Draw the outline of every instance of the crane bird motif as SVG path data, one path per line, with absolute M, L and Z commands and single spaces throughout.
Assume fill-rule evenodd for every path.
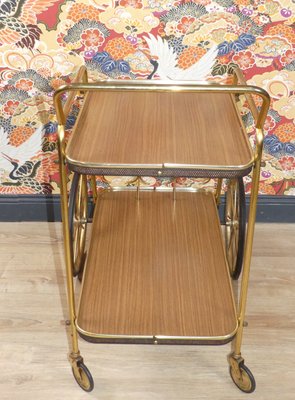
M 41 163 L 30 161 L 37 153 L 41 151 L 42 147 L 43 128 L 41 127 L 36 130 L 31 136 L 30 138 L 20 145 L 16 147 L 9 144 L 9 138 L 5 132 L 3 127 L 0 127 L 0 168 L 8 173 L 10 179 L 16 181 L 34 176 L 36 175 L 36 170 Z
M 43 182 L 39 182 L 40 177 L 38 175 L 39 167 L 43 164 L 43 160 L 33 161 L 31 159 L 42 150 L 42 143 L 43 131 L 42 127 L 38 128 L 29 139 L 18 147 L 12 146 L 8 143 L 8 138 L 4 131 L 3 126 L 0 130 L 0 171 L 6 171 L 11 181 L 2 182 L 2 186 L 17 187 L 21 187 L 28 188 L 31 193 L 50 194 L 52 191 L 52 187 L 50 183 Z
M 150 34 L 149 37 L 145 36 L 143 37 L 148 45 L 152 58 L 151 62 L 154 66 L 154 70 L 147 79 L 151 79 L 155 73 L 163 80 L 178 80 L 180 81 L 185 80 L 204 81 L 207 76 L 210 72 L 215 62 L 218 51 L 217 46 L 213 46 L 202 58 L 193 65 L 186 69 L 182 69 L 177 66 L 177 55 L 165 40 L 158 36 L 156 37 Z
M 37 25 L 37 15 L 45 11 L 59 0 L 0 0 L 0 44 L 14 44 L 22 48 L 26 47 L 30 49 L 34 48 L 35 41 L 39 39 L 42 32 L 40 28 Z

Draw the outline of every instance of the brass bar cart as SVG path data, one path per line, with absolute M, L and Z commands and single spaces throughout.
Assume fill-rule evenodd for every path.
M 54 95 L 58 124 L 58 143 L 61 180 L 61 198 L 71 336 L 71 346 L 69 357 L 76 382 L 86 391 L 91 391 L 95 385 L 79 351 L 78 335 L 90 342 L 160 344 L 201 344 L 214 345 L 232 342 L 232 351 L 228 358 L 231 378 L 243 392 L 254 392 L 255 379 L 244 363 L 241 350 L 255 221 L 263 138 L 263 126 L 269 106 L 269 96 L 263 89 L 246 85 L 240 70 L 235 71 L 233 85 L 168 81 L 104 81 L 88 84 L 86 68 L 81 67 L 75 83 L 60 87 Z M 238 106 L 240 96 L 246 97 L 255 121 L 256 133 L 255 150 L 251 148 Z M 181 177 L 217 179 L 217 191 L 181 189 L 174 183 Z M 83 97 L 83 104 L 69 142 L 65 143 L 65 123 L 76 94 Z M 96 176 L 104 177 L 106 184 L 109 176 L 126 176 L 134 185 L 121 189 L 96 190 Z M 175 179 L 171 189 L 148 189 L 142 183 L 148 177 L 167 177 Z M 221 186 L 224 179 L 228 181 L 226 197 L 225 234 L 224 240 L 218 214 Z M 245 197 L 242 178 L 252 172 L 252 188 L 247 228 L 245 224 Z M 94 212 L 88 250 L 86 251 L 86 231 L 88 220 L 88 191 L 91 186 L 93 194 Z M 83 281 L 77 307 L 75 303 L 74 281 L 76 275 Z M 232 286 L 233 279 L 238 279 L 242 270 L 240 297 L 235 299 Z M 68 195 L 68 171 L 74 173 L 69 197 Z M 260 99 L 261 107 L 256 107 L 253 96 Z

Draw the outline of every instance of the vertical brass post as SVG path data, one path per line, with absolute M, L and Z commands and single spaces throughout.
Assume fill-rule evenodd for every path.
M 75 312 L 74 286 L 73 281 L 73 261 L 69 226 L 68 207 L 67 180 L 67 176 L 65 164 L 64 153 L 64 126 L 59 124 L 58 129 L 58 141 L 59 163 L 61 183 L 60 189 L 61 193 L 61 206 L 62 222 L 64 241 L 64 245 L 66 268 L 67 289 L 68 300 L 70 315 L 70 323 L 72 343 L 71 356 L 74 357 L 79 357 L 78 339 L 75 324 L 76 313 Z
M 239 302 L 238 318 L 239 324 L 238 330 L 233 345 L 234 356 L 240 356 L 241 352 L 242 337 L 245 320 L 246 305 L 249 280 L 251 258 L 253 245 L 254 231 L 256 216 L 258 192 L 259 186 L 260 168 L 262 152 L 263 134 L 261 130 L 257 130 L 257 136 L 256 153 L 253 171 L 251 196 L 247 231 L 246 238 L 244 260 L 243 270 L 241 284 L 241 288 Z
M 97 200 L 97 193 L 96 178 L 93 174 L 90 179 L 91 189 L 92 189 L 93 203 L 96 204 Z
M 219 178 L 217 181 L 217 184 L 215 192 L 215 196 L 216 206 L 218 207 L 220 204 L 220 200 L 222 184 L 222 179 Z
M 173 201 L 176 201 L 176 178 L 174 178 L 173 181 Z
M 137 186 L 137 201 L 139 201 L 140 195 L 140 176 L 138 176 L 136 180 Z

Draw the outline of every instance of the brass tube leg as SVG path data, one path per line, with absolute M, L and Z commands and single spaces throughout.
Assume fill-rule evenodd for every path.
M 97 190 L 96 181 L 96 177 L 92 175 L 91 178 L 90 182 L 91 184 L 92 193 L 93 199 L 93 203 L 96 204 L 97 200 Z
M 257 200 L 260 172 L 260 157 L 256 161 L 254 165 L 252 183 L 253 185 L 251 193 L 250 206 L 248 224 L 245 248 L 244 262 L 239 303 L 239 308 L 238 315 L 239 325 L 235 339 L 233 343 L 233 357 L 239 357 L 241 353 L 241 347 L 245 316 L 248 287 L 249 280 L 250 266 L 252 251 L 254 234 L 255 220 L 256 218 Z
M 75 325 L 75 320 L 76 316 L 75 309 L 74 288 L 73 277 L 73 260 L 72 256 L 70 232 L 69 228 L 68 205 L 67 182 L 67 176 L 63 151 L 64 126 L 59 125 L 58 129 L 59 131 L 58 149 L 59 155 L 59 163 L 61 183 L 60 192 L 61 190 L 61 206 L 62 222 L 64 242 L 64 246 L 66 269 L 67 292 L 70 317 L 70 323 L 72 346 L 69 357 L 72 362 L 81 356 L 78 347 L 78 337 Z
M 220 205 L 220 200 L 222 184 L 222 179 L 218 179 L 217 182 L 217 186 L 215 192 L 215 199 L 217 207 Z
M 232 352 L 228 355 L 228 360 L 230 368 L 230 374 L 233 381 L 240 390 L 247 393 L 252 393 L 256 387 L 255 379 L 251 372 L 244 363 L 244 360 L 241 354 L 241 350 L 243 331 L 245 324 L 245 318 L 246 304 L 248 288 L 251 258 L 252 252 L 257 203 L 257 199 L 260 173 L 260 166 L 262 143 L 259 147 L 254 165 L 253 171 L 251 197 L 247 232 L 245 248 L 243 272 L 241 284 L 238 313 L 238 329 L 234 340 L 232 343 Z

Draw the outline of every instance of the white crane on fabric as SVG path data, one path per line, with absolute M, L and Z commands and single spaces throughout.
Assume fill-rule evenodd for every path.
M 160 79 L 167 80 L 183 80 L 204 81 L 207 76 L 210 72 L 215 62 L 218 51 L 217 46 L 213 46 L 202 58 L 193 65 L 186 69 L 177 68 L 177 55 L 169 45 L 167 41 L 158 36 L 156 37 L 150 34 L 149 37 L 145 36 L 143 37 L 148 45 L 150 51 L 151 57 L 155 56 L 157 60 L 152 60 L 155 67 L 154 72 L 150 75 L 150 79 L 156 72 Z
M 16 147 L 9 144 L 9 139 L 3 127 L 0 127 L 0 169 L 9 172 L 10 175 L 18 172 L 16 171 L 24 165 L 42 149 L 43 128 L 41 125 L 30 137 L 30 138 L 20 145 Z

